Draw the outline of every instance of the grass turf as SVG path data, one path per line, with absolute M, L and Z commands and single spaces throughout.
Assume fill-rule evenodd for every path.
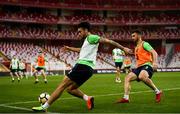
M 155 95 L 144 83 L 140 82 L 135 82 L 137 81 L 132 82 L 132 90 L 131 88 L 132 93 L 130 97 L 131 102 L 127 104 L 114 104 L 115 101 L 123 96 L 123 83 L 115 83 L 115 74 L 96 74 L 90 79 L 82 86 L 80 88 L 82 91 L 89 95 L 95 96 L 95 108 L 89 112 L 86 107 L 86 103 L 82 100 L 74 97 L 64 92 L 61 98 L 56 101 L 48 110 L 49 112 L 68 113 L 179 113 L 180 111 L 179 106 L 180 108 L 180 85 L 179 81 L 180 77 L 180 72 L 165 72 L 163 73 L 155 73 L 152 79 L 157 87 L 163 90 L 163 95 L 162 100 L 159 104 L 155 103 Z M 48 76 L 48 84 L 45 84 L 40 76 L 40 83 L 34 85 L 34 80 L 33 76 L 28 79 L 22 79 L 19 84 L 16 79 L 14 83 L 11 82 L 10 77 L 0 77 L 0 86 L 1 90 L 0 95 L 0 113 L 32 113 L 31 108 L 34 106 L 39 106 L 38 97 L 40 93 L 45 92 L 52 93 L 55 88 L 56 88 L 63 78 L 63 76 Z M 122 74 L 122 80 L 124 80 L 125 74 Z

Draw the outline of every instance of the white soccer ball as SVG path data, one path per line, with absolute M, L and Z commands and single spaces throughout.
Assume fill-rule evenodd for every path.
M 38 98 L 39 102 L 42 104 L 43 104 L 49 99 L 50 95 L 46 92 L 42 93 L 41 93 Z

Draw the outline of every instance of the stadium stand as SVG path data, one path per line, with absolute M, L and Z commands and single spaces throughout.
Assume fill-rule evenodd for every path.
M 8 26 L 4 27 L 0 27 L 0 38 L 15 38 L 32 39 L 77 39 L 76 32 L 77 31 L 61 31 L 50 29 L 31 28 L 24 27 L 16 28 L 15 28 Z M 179 28 L 175 29 L 156 28 L 155 28 L 152 30 L 153 29 L 149 29 L 143 30 L 143 33 L 144 39 L 178 39 L 180 35 L 180 30 Z M 110 38 L 111 39 L 117 39 L 122 40 L 131 39 L 130 32 L 130 30 L 123 28 L 122 28 L 117 31 L 110 31 L 106 32 L 100 31 L 95 31 L 92 33 L 96 33 L 99 35 Z
M 62 48 L 64 44 L 52 45 L 57 41 L 78 41 L 76 29 L 76 24 L 82 21 L 88 21 L 92 24 L 94 28 L 91 32 L 101 36 L 121 42 L 126 42 L 132 49 L 131 43 L 132 43 L 130 34 L 131 30 L 137 28 L 142 30 L 143 34 L 143 38 L 151 42 L 156 41 L 158 46 L 153 45 L 157 51 L 159 55 L 158 62 L 159 60 L 159 68 L 165 68 L 167 65 L 165 60 L 167 59 L 166 45 L 161 45 L 168 40 L 174 43 L 178 43 L 180 36 L 180 12 L 179 14 L 180 0 L 173 0 L 174 2 L 167 0 L 139 0 L 138 2 L 135 0 L 131 0 L 131 2 L 124 0 L 54 0 L 9 0 L 7 1 L 0 1 L 1 8 L 0 11 L 0 22 L 2 23 L 0 26 L 0 40 L 2 40 L 0 50 L 7 58 L 11 59 L 11 52 L 15 52 L 18 57 L 24 59 L 28 62 L 32 62 L 34 58 L 37 54 L 38 50 L 44 50 L 48 58 L 52 62 L 60 62 L 61 66 L 65 63 L 69 69 L 73 66 L 78 58 L 78 53 L 74 52 L 64 52 Z M 111 47 L 104 52 L 98 52 L 97 64 L 96 69 L 114 69 L 114 63 L 111 57 Z M 175 50 L 168 66 L 169 67 L 178 67 L 180 47 L 179 45 L 174 44 Z M 44 43 L 40 44 L 32 42 L 26 43 L 21 42 L 16 43 L 8 42 L 9 39 L 17 40 L 21 39 L 32 40 L 40 40 Z M 135 62 L 132 56 L 134 68 L 135 66 Z M 51 65 L 55 67 L 51 69 L 56 69 L 57 65 Z M 1 58 L 0 61 L 4 61 Z M 103 46 L 103 50 L 105 50 Z
M 28 44 L 18 43 L 12 42 L 14 43 L 5 42 L 1 42 L 0 44 L 1 46 L 0 51 L 10 59 L 15 55 L 16 57 L 20 59 L 24 59 L 26 62 L 27 63 L 35 64 L 36 58 L 37 60 L 38 52 L 43 50 L 42 48 L 36 45 L 30 43 Z M 46 52 L 45 55 L 48 61 L 48 64 L 51 64 L 50 66 L 52 67 L 49 67 L 49 65 L 47 65 L 47 69 L 50 70 L 54 70 L 63 69 L 63 65 L 64 66 L 62 62 L 60 62 L 57 58 L 53 57 L 50 53 Z
M 13 22 L 30 23 L 37 23 L 56 24 L 67 24 L 78 23 L 82 21 L 88 21 L 92 23 L 92 24 L 101 25 L 138 25 L 136 24 L 150 25 L 157 24 L 157 25 L 161 24 L 165 25 L 176 24 L 180 23 L 180 15 L 172 12 L 160 12 L 156 13 L 140 12 L 133 11 L 129 12 L 118 12 L 115 16 L 103 17 L 96 14 L 81 14 L 77 15 L 74 11 L 75 15 L 67 15 L 69 16 L 64 15 L 60 15 L 60 16 L 48 13 L 34 12 L 36 13 L 27 12 L 25 8 L 23 11 L 19 12 L 1 11 L 0 14 L 0 20 L 3 21 Z

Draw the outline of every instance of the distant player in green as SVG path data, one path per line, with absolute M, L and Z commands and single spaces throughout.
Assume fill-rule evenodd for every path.
M 116 71 L 116 77 L 115 82 L 120 83 L 121 81 L 120 77 L 121 69 L 121 68 L 123 64 L 123 59 L 125 54 L 124 51 L 120 50 L 122 49 L 115 48 L 115 50 L 114 48 L 112 52 L 113 56 L 113 59 L 115 63 Z
M 18 74 L 18 71 L 19 61 L 14 55 L 12 59 L 11 58 L 10 67 L 10 74 L 12 78 L 12 82 L 16 81 L 14 80 L 14 76 L 16 76 L 18 78 L 18 82 L 20 82 L 20 78 Z
M 68 93 L 72 95 L 85 100 L 87 104 L 87 107 L 90 111 L 94 106 L 94 98 L 83 93 L 79 88 L 82 84 L 88 80 L 93 74 L 93 69 L 95 65 L 96 61 L 98 47 L 99 43 L 105 43 L 110 44 L 119 48 L 123 50 L 127 53 L 131 53 L 131 50 L 122 46 L 119 44 L 111 40 L 104 38 L 99 37 L 101 36 L 91 34 L 90 31 L 90 24 L 87 22 L 83 22 L 78 25 L 78 35 L 80 39 L 84 39 L 84 42 L 81 48 L 77 48 L 66 46 L 65 47 L 64 46 L 65 50 L 69 50 L 73 51 L 80 52 L 79 57 L 79 58 L 76 64 L 72 69 L 64 78 L 57 88 L 51 95 L 47 102 L 43 105 L 39 107 L 33 107 L 32 110 L 37 111 L 44 111 L 56 100 L 61 96 L 64 90 L 67 90 Z
M 18 73 L 21 78 L 24 78 L 22 77 L 26 76 L 26 69 L 25 61 L 22 59 L 20 59 L 19 62 L 19 69 Z M 26 78 L 27 78 L 28 77 L 26 77 Z

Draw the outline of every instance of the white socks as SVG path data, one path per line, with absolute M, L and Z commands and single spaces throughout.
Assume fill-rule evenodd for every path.
M 88 100 L 88 96 L 85 94 L 84 93 L 83 98 L 86 102 Z
M 42 108 L 45 109 L 49 108 L 50 105 L 46 102 L 43 106 L 42 104 Z
M 124 95 L 124 97 L 123 98 L 127 100 L 129 100 L 129 95 Z
M 156 94 L 159 94 L 160 93 L 159 89 L 156 88 L 155 91 Z

